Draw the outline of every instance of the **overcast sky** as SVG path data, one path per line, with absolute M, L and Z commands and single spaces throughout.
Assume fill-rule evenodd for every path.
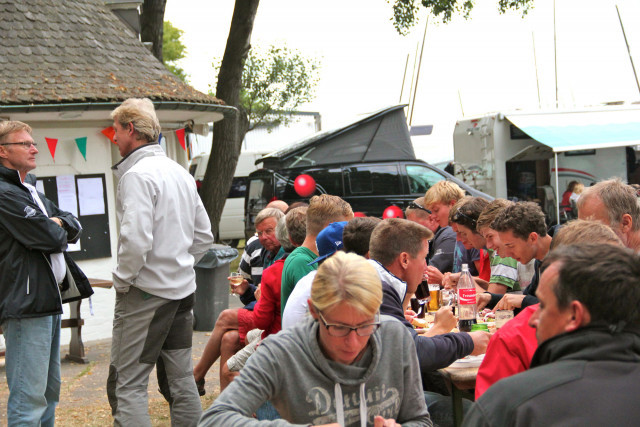
M 524 20 L 517 11 L 500 16 L 496 11 L 497 0 L 477 2 L 469 21 L 459 18 L 446 25 L 429 22 L 427 30 L 412 124 L 434 124 L 434 139 L 449 144 L 455 120 L 462 117 L 515 109 L 555 108 L 555 75 L 553 17 L 553 0 L 536 0 L 534 8 Z M 391 22 L 391 6 L 384 0 L 326 0 L 314 2 L 295 0 L 263 0 L 259 6 L 252 38 L 253 47 L 284 43 L 320 60 L 322 67 L 316 100 L 303 109 L 321 112 L 324 130 L 352 120 L 358 115 L 398 103 L 408 54 L 409 64 L 402 102 L 409 102 L 408 87 L 411 81 L 418 42 L 422 40 L 425 18 L 408 37 L 398 36 Z M 615 7 L 618 3 L 637 68 L 640 68 L 640 31 L 637 24 L 640 13 L 640 3 L 636 0 L 562 0 L 556 2 L 556 44 L 558 95 L 560 108 L 571 108 L 611 101 L 640 99 Z M 234 4 L 233 0 L 168 0 L 165 18 L 185 32 L 183 39 L 189 55 L 181 64 L 189 75 L 191 84 L 205 93 L 214 80 L 211 62 L 223 55 Z

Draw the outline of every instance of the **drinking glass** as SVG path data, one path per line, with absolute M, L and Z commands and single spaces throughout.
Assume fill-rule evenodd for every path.
M 241 273 L 237 272 L 231 272 L 229 276 L 230 287 L 230 291 L 233 296 L 238 297 L 238 294 L 235 293 L 235 288 L 242 283 L 244 279 Z

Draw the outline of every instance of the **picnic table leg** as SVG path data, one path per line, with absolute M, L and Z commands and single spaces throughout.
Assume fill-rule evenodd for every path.
M 87 363 L 88 360 L 85 356 L 85 352 L 81 334 L 81 330 L 83 322 L 80 311 L 81 300 L 69 302 L 70 310 L 70 319 L 76 319 L 77 325 L 71 328 L 71 338 L 69 346 L 69 352 L 65 357 L 66 360 L 70 360 L 79 363 Z
M 454 386 L 452 386 L 452 398 L 453 408 L 454 426 L 459 427 L 462 425 L 463 413 L 462 398 L 463 394 L 461 390 Z

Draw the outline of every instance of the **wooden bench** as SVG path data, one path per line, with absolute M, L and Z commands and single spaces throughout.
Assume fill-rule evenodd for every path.
M 84 345 L 82 339 L 81 331 L 84 324 L 84 319 L 82 319 L 80 309 L 82 300 L 69 303 L 70 309 L 70 318 L 61 320 L 61 328 L 71 328 L 71 338 L 69 346 L 69 352 L 65 355 L 65 359 L 80 363 L 87 363 L 88 360 L 85 354 Z M 112 288 L 112 282 L 108 280 L 94 279 L 88 279 L 92 287 L 108 288 Z M 4 351 L 0 352 L 0 357 L 4 357 L 5 353 Z M 2 333 L 2 329 L 0 327 L 0 333 Z

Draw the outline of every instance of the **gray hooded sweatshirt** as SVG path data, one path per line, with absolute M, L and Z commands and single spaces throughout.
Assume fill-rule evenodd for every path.
M 327 359 L 320 349 L 318 339 L 318 323 L 311 318 L 292 328 L 267 337 L 248 360 L 240 375 L 230 384 L 201 418 L 199 426 L 266 426 L 319 425 L 338 422 L 342 426 L 371 426 L 376 415 L 393 419 L 404 426 L 432 426 L 424 398 L 415 347 L 411 336 L 404 325 L 389 316 L 381 316 L 382 325 L 377 332 L 370 337 L 367 348 L 361 359 L 351 365 L 345 365 Z M 264 401 L 271 401 L 283 419 L 273 421 L 259 421 L 250 417 Z

